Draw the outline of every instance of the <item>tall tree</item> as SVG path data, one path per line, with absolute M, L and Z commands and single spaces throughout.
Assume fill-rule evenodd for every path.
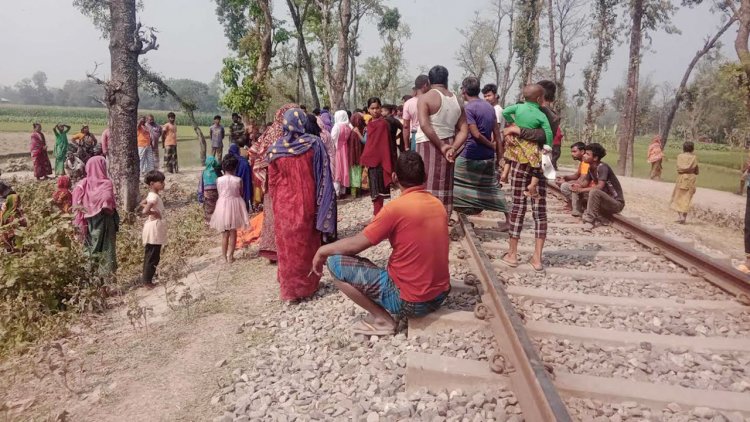
M 515 6 L 516 0 L 510 0 L 510 4 L 506 4 L 503 0 L 497 0 L 496 6 L 497 18 L 497 33 L 500 34 L 500 28 L 502 24 L 503 18 L 507 16 L 509 20 L 507 30 L 507 57 L 504 65 L 502 69 L 502 78 L 498 72 L 497 79 L 498 93 L 500 97 L 499 103 L 504 105 L 506 102 L 506 98 L 509 90 L 512 85 L 516 75 L 511 76 L 511 70 L 515 52 L 514 41 L 515 25 Z M 490 57 L 497 70 L 497 61 L 491 55 Z M 517 72 L 521 69 L 518 67 Z
M 360 26 L 363 19 L 368 16 L 374 17 L 383 13 L 382 0 L 353 0 L 351 5 L 352 11 L 349 40 L 350 45 L 349 50 L 350 63 L 349 68 L 350 73 L 347 88 L 349 104 L 351 106 L 355 103 L 358 96 L 357 59 L 361 54 L 359 46 L 359 40 Z
M 556 40 L 559 40 L 559 49 L 556 49 L 557 53 L 557 57 L 556 61 L 558 72 L 556 72 L 556 81 L 558 88 L 558 97 L 555 104 L 559 115 L 564 112 L 566 105 L 566 82 L 568 66 L 572 59 L 575 50 L 585 44 L 584 35 L 584 29 L 589 21 L 589 17 L 587 13 L 582 10 L 586 4 L 583 0 L 556 0 L 554 4 L 554 25 L 557 35 Z
M 110 170 L 117 193 L 125 210 L 134 211 L 139 202 L 139 160 L 136 142 L 136 128 L 139 98 L 138 93 L 138 60 L 139 56 L 158 48 L 153 30 L 145 29 L 141 24 L 136 22 L 136 0 L 75 0 L 74 4 L 85 14 L 99 23 L 105 37 L 109 38 L 111 77 L 105 82 L 92 73 L 87 76 L 104 86 L 105 92 L 103 102 L 109 110 L 109 125 L 111 137 L 110 149 L 112 158 Z
M 514 46 L 520 69 L 520 88 L 532 82 L 532 77 L 538 57 L 540 46 L 540 27 L 539 22 L 544 3 L 543 0 L 517 0 L 518 7 L 515 25 Z
M 608 63 L 612 56 L 614 44 L 617 38 L 617 30 L 616 25 L 617 17 L 615 8 L 620 0 L 595 0 L 593 16 L 595 21 L 589 38 L 596 40 L 596 46 L 590 62 L 584 70 L 584 90 L 586 107 L 585 126 L 582 140 L 589 144 L 592 140 L 596 120 L 603 110 L 603 103 L 597 99 L 602 72 L 607 68 Z
M 349 38 L 352 13 L 351 0 L 314 0 L 322 15 L 319 33 L 320 40 L 322 47 L 322 68 L 326 89 L 332 106 L 336 109 L 341 109 L 345 107 L 344 98 L 348 73 L 348 66 L 350 57 L 349 52 L 350 47 Z M 337 46 L 335 60 L 333 55 L 334 43 Z M 333 19 L 337 17 L 337 23 Z
M 666 145 L 668 138 L 676 113 L 685 97 L 687 90 L 687 86 L 691 73 L 698 62 L 713 49 L 719 45 L 719 39 L 738 19 L 736 15 L 732 15 L 727 20 L 716 32 L 712 37 L 706 39 L 705 43 L 702 48 L 698 50 L 689 64 L 675 93 L 675 97 L 670 106 L 667 114 L 665 123 L 661 130 L 660 135 L 662 139 L 662 148 Z
M 547 10 L 548 24 L 549 42 L 550 64 L 552 79 L 556 83 L 558 82 L 557 73 L 557 59 L 555 37 L 555 15 L 554 11 L 555 9 L 554 5 L 555 1 L 553 0 L 547 0 Z
M 287 4 L 295 27 L 299 53 L 302 59 L 302 64 L 306 73 L 311 96 L 315 108 L 321 108 L 320 100 L 317 91 L 317 85 L 315 79 L 315 75 L 314 66 L 307 45 L 305 37 L 305 29 L 304 25 L 310 15 L 312 0 L 287 0 Z
M 675 7 L 671 3 L 654 0 L 630 0 L 629 7 L 631 19 L 628 74 L 627 79 L 627 88 L 625 102 L 621 116 L 618 138 L 618 155 L 617 170 L 620 174 L 631 176 L 633 169 L 633 148 L 636 130 L 638 106 L 638 85 L 640 72 L 641 54 L 641 47 L 644 34 L 648 37 L 648 31 L 652 31 L 661 26 L 669 33 L 677 31 L 668 24 Z
M 469 24 L 458 30 L 459 34 L 463 37 L 463 41 L 456 53 L 455 57 L 459 65 L 465 72 L 482 80 L 490 65 L 495 65 L 490 62 L 490 55 L 494 56 L 499 40 L 499 38 L 495 32 L 495 24 L 483 18 L 481 12 L 477 11 Z

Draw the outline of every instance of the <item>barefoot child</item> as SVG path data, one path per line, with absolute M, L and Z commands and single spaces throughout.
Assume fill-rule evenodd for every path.
M 211 218 L 210 226 L 223 234 L 222 254 L 226 262 L 233 262 L 237 235 L 237 229 L 246 227 L 248 220 L 247 210 L 243 196 L 242 180 L 235 175 L 239 163 L 237 158 L 231 154 L 226 154 L 222 161 L 222 168 L 225 174 L 217 179 L 217 187 L 219 195 L 215 210 Z
M 167 223 L 163 220 L 165 207 L 159 194 L 164 188 L 165 177 L 163 173 L 157 170 L 150 170 L 145 177 L 145 182 L 149 187 L 149 192 L 145 200 L 141 203 L 143 206 L 142 214 L 147 217 L 143 227 L 142 240 L 145 249 L 143 275 L 142 280 L 144 285 L 150 288 L 154 287 L 153 278 L 160 260 L 161 248 L 166 244 L 167 238 Z
M 514 123 L 521 128 L 530 129 L 543 129 L 546 136 L 546 145 L 552 145 L 553 137 L 551 126 L 547 118 L 540 108 L 539 103 L 545 92 L 543 87 L 536 84 L 524 86 L 523 93 L 525 102 L 506 107 L 502 113 L 507 123 Z M 542 146 L 535 142 L 513 137 L 507 137 L 504 156 L 505 162 L 501 180 L 507 184 L 511 161 L 528 164 L 535 169 L 529 185 L 525 194 L 532 197 L 538 196 L 537 189 L 538 180 L 543 176 L 541 169 L 541 157 L 540 150 Z

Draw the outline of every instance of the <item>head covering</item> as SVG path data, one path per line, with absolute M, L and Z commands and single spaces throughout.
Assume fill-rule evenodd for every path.
M 361 113 L 353 113 L 351 120 L 351 124 L 353 128 L 359 130 L 359 134 L 353 130 L 350 133 L 347 145 L 348 156 L 350 165 L 360 165 L 360 159 L 363 149 L 362 138 L 364 135 L 366 127 L 366 123 L 364 117 Z
M 107 175 L 105 158 L 100 156 L 94 156 L 89 159 L 85 166 L 86 176 L 75 187 L 73 193 L 73 205 L 82 208 L 76 213 L 75 223 L 84 230 L 86 226 L 85 218 L 90 218 L 96 216 L 104 209 L 116 210 L 116 204 L 113 184 Z
M 71 186 L 71 182 L 69 177 L 65 175 L 61 176 L 57 179 L 57 186 L 58 190 L 69 190 Z
M 349 120 L 348 113 L 344 110 L 339 110 L 335 112 L 334 116 L 334 120 L 335 124 L 349 124 Z
M 369 167 L 382 167 L 385 186 L 390 185 L 393 171 L 393 161 L 391 152 L 390 131 L 390 125 L 384 118 L 372 119 L 367 126 L 367 140 L 360 158 L 360 164 Z
M 218 177 L 218 171 L 217 171 L 220 167 L 218 162 L 214 156 L 208 156 L 205 161 L 205 168 L 202 174 L 202 179 L 204 186 L 216 186 L 216 181 Z
M 330 132 L 332 128 L 332 124 L 330 112 L 328 110 L 324 109 L 320 112 L 320 117 L 323 123 L 323 128 L 328 131 Z
M 9 195 L 5 198 L 5 209 L 0 214 L 0 224 L 3 225 L 10 223 L 14 217 L 16 217 L 17 213 L 19 198 L 17 194 L 14 193 Z
M 254 142 L 250 149 L 250 153 L 253 158 L 253 172 L 257 180 L 261 182 L 261 187 L 265 193 L 267 184 L 266 183 L 268 162 L 266 156 L 269 148 L 274 142 L 283 136 L 283 115 L 287 110 L 298 107 L 293 103 L 289 103 L 284 105 L 276 111 L 274 121 L 266 129 L 256 142 Z
M 315 177 L 317 214 L 316 219 L 316 229 L 325 234 L 335 236 L 336 230 L 336 220 L 337 216 L 335 191 L 333 186 L 328 153 L 326 151 L 322 140 L 317 136 L 305 133 L 305 126 L 307 122 L 307 115 L 300 109 L 295 108 L 285 111 L 283 120 L 284 136 L 277 140 L 271 148 L 268 157 L 269 162 L 282 158 L 300 156 L 312 148 L 314 152 L 313 157 L 313 168 Z
M 240 155 L 240 148 L 236 143 L 232 143 L 229 148 L 229 154 L 233 155 L 238 161 L 238 166 L 235 175 L 241 179 L 243 184 L 243 199 L 249 202 L 252 198 L 253 187 L 252 176 L 252 171 L 248 159 Z
M 662 140 L 661 136 L 657 135 L 652 139 L 651 143 L 657 143 L 657 141 L 660 145 Z

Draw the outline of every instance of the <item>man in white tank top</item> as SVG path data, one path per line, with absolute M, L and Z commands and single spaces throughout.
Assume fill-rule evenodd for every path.
M 438 65 L 429 70 L 428 77 L 432 89 L 419 97 L 418 112 L 420 127 L 416 136 L 417 151 L 423 158 L 427 174 L 425 189 L 442 201 L 450 220 L 453 206 L 453 166 L 455 151 L 452 146 L 455 141 L 463 141 L 469 135 L 463 108 L 458 101 L 457 96 L 447 89 L 448 81 L 448 72 L 445 67 Z

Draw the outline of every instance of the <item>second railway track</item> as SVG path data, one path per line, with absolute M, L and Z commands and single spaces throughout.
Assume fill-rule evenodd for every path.
M 430 355 L 430 348 L 409 355 L 407 365 L 407 388 L 482 390 L 497 395 L 497 404 L 511 405 L 515 420 L 539 421 L 554 420 L 675 420 L 750 421 L 750 285 L 745 277 L 727 265 L 696 251 L 689 243 L 625 218 L 616 218 L 613 225 L 584 233 L 579 219 L 567 215 L 555 195 L 548 195 L 549 228 L 544 257 L 546 272 L 538 274 L 524 261 L 531 255 L 531 229 L 525 229 L 519 247 L 521 265 L 512 269 L 500 261 L 507 246 L 507 234 L 497 230 L 498 219 L 460 215 L 454 230 L 450 261 L 456 291 L 478 293 L 477 305 L 473 311 L 448 309 L 410 323 L 410 336 L 431 335 L 445 331 L 457 335 L 470 332 L 481 360 Z M 532 224 L 530 212 L 525 219 Z

